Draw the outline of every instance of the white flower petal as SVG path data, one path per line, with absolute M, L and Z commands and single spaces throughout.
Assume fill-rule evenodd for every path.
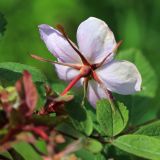
M 79 57 L 72 47 L 71 47 L 67 41 L 62 35 L 60 32 L 48 25 L 44 24 L 40 25 L 39 24 L 39 29 L 42 40 L 44 41 L 48 49 L 55 57 L 60 59 L 62 62 L 73 63 L 80 63 L 81 61 Z
M 116 42 L 114 36 L 112 32 L 109 28 L 107 24 L 103 21 L 99 19 L 92 17 L 90 17 L 79 25 L 77 32 L 77 40 L 79 48 L 82 53 L 91 63 L 97 63 L 101 61 L 113 50 L 116 45 Z M 110 57 L 111 57 L 112 60 L 113 55 L 113 53 Z
M 64 66 L 59 65 L 55 64 L 56 70 L 57 73 L 59 78 L 66 81 L 70 81 L 74 78 L 79 74 L 79 71 L 70 67 Z
M 141 76 L 138 70 L 134 64 L 130 62 L 126 61 L 111 61 L 111 62 L 106 64 L 96 71 L 98 75 L 105 84 L 106 86 L 110 91 L 125 95 L 132 94 L 136 92 L 141 90 L 141 85 L 142 81 Z
M 97 100 L 99 100 L 103 98 L 107 98 L 107 96 L 104 91 L 100 86 L 98 83 L 93 80 L 90 80 L 88 84 L 88 89 L 87 96 L 88 100 L 93 107 L 94 107 L 95 109 Z

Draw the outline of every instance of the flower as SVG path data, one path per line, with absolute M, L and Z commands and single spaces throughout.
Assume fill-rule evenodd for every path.
M 112 99 L 111 91 L 113 92 L 124 95 L 132 94 L 136 92 L 141 90 L 141 85 L 142 81 L 141 76 L 138 70 L 135 65 L 130 62 L 126 61 L 120 61 L 114 60 L 115 52 L 118 47 L 121 43 L 116 43 L 113 33 L 105 22 L 99 19 L 94 17 L 90 17 L 79 25 L 77 32 L 77 41 L 79 48 L 69 39 L 67 35 L 62 26 L 57 26 L 57 30 L 48 25 L 44 24 L 39 25 L 39 28 L 42 40 L 44 41 L 49 51 L 57 58 L 58 62 L 51 62 L 55 65 L 57 73 L 60 79 L 70 82 L 66 89 L 63 91 L 62 95 L 66 94 L 75 84 L 83 84 L 87 90 L 87 95 L 88 99 L 92 106 L 96 107 L 96 102 L 98 99 L 105 98 Z M 41 58 L 37 59 L 44 61 L 49 61 Z

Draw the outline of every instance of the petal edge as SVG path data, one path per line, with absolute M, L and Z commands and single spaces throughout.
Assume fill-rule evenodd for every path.
M 69 44 L 63 36 L 59 31 L 46 24 L 42 24 L 38 26 L 40 32 L 41 38 L 45 43 L 48 49 L 55 57 L 59 59 L 63 62 L 72 63 L 81 63 L 81 61 L 78 55 L 77 54 Z
M 137 68 L 133 63 L 126 61 L 118 61 L 114 60 L 109 63 L 105 64 L 101 69 L 97 70 L 97 73 L 104 83 L 109 90 L 116 93 L 124 95 L 132 94 L 136 92 L 141 90 L 141 86 L 142 80 L 141 76 Z
M 77 40 L 79 48 L 83 55 L 92 63 L 97 63 L 103 60 L 107 55 L 107 54 L 111 53 L 116 45 L 116 42 L 113 33 L 109 28 L 107 24 L 103 21 L 99 19 L 94 17 L 91 17 L 81 23 L 78 28 L 77 33 Z M 110 59 L 112 59 L 114 54 L 115 53 L 111 54 Z

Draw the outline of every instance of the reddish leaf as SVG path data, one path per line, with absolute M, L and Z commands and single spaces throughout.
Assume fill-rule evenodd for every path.
M 10 113 L 12 110 L 11 103 L 10 105 L 9 98 L 9 93 L 4 89 L 5 90 L 1 90 L 0 93 L 0 105 L 4 110 L 7 114 L 11 114 Z
M 28 71 L 24 71 L 23 74 L 22 80 L 21 78 L 20 80 L 16 82 L 16 89 L 19 94 L 21 103 L 19 108 L 21 112 L 24 116 L 30 116 L 33 112 L 36 106 L 37 100 L 38 100 L 38 96 L 36 88 L 33 82 L 32 81 L 32 77 Z
M 25 96 L 25 101 L 29 109 L 29 110 L 27 114 L 27 115 L 31 115 L 33 112 L 36 106 L 37 100 L 38 100 L 38 96 L 36 88 L 32 80 L 32 78 L 29 72 L 28 71 L 24 71 L 23 74 L 23 81 Z
M 65 103 L 70 101 L 75 97 L 72 95 L 67 95 L 61 96 L 63 95 L 58 95 L 47 85 L 45 85 L 46 95 L 46 99 L 47 99 L 45 104 L 44 107 L 36 114 L 43 115 L 47 115 L 47 114 L 55 112 L 58 115 L 65 115 L 66 113 L 64 105 Z
M 16 89 L 19 94 L 20 97 L 23 98 L 24 98 L 24 94 L 23 91 L 24 93 L 22 83 L 22 79 L 21 79 L 17 81 L 15 85 Z

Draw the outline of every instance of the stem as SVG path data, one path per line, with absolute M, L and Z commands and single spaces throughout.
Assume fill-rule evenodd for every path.
M 103 139 L 106 138 L 102 136 L 98 136 L 90 135 L 89 137 L 97 140 L 103 144 L 107 144 L 112 142 L 112 139 L 111 138 L 107 140 Z
M 118 47 L 122 44 L 122 41 L 119 41 L 113 50 L 113 51 L 110 52 L 100 63 L 94 64 L 92 65 L 94 69 L 96 69 L 102 66 L 107 59 L 112 53 L 116 51 Z
M 49 138 L 45 131 L 40 127 L 27 127 L 29 128 L 25 127 L 27 128 L 22 129 L 26 131 L 31 131 L 39 136 L 43 139 L 47 141 L 49 140 Z
M 79 65 L 72 64 L 64 63 L 60 62 L 52 61 L 48 59 L 43 58 L 39 56 L 31 54 L 31 57 L 37 60 L 50 63 L 52 64 L 56 64 L 69 67 L 73 68 L 77 70 L 80 70 L 81 68 L 81 66 Z
M 76 84 L 83 76 L 84 75 L 80 74 L 74 78 L 65 89 L 61 94 L 62 95 L 64 95 Z
M 74 49 L 81 59 L 83 63 L 83 64 L 91 66 L 91 65 L 87 60 L 82 54 L 72 43 L 68 37 L 64 29 L 61 25 L 57 25 L 57 29 L 61 32 L 66 39 L 73 49 Z

